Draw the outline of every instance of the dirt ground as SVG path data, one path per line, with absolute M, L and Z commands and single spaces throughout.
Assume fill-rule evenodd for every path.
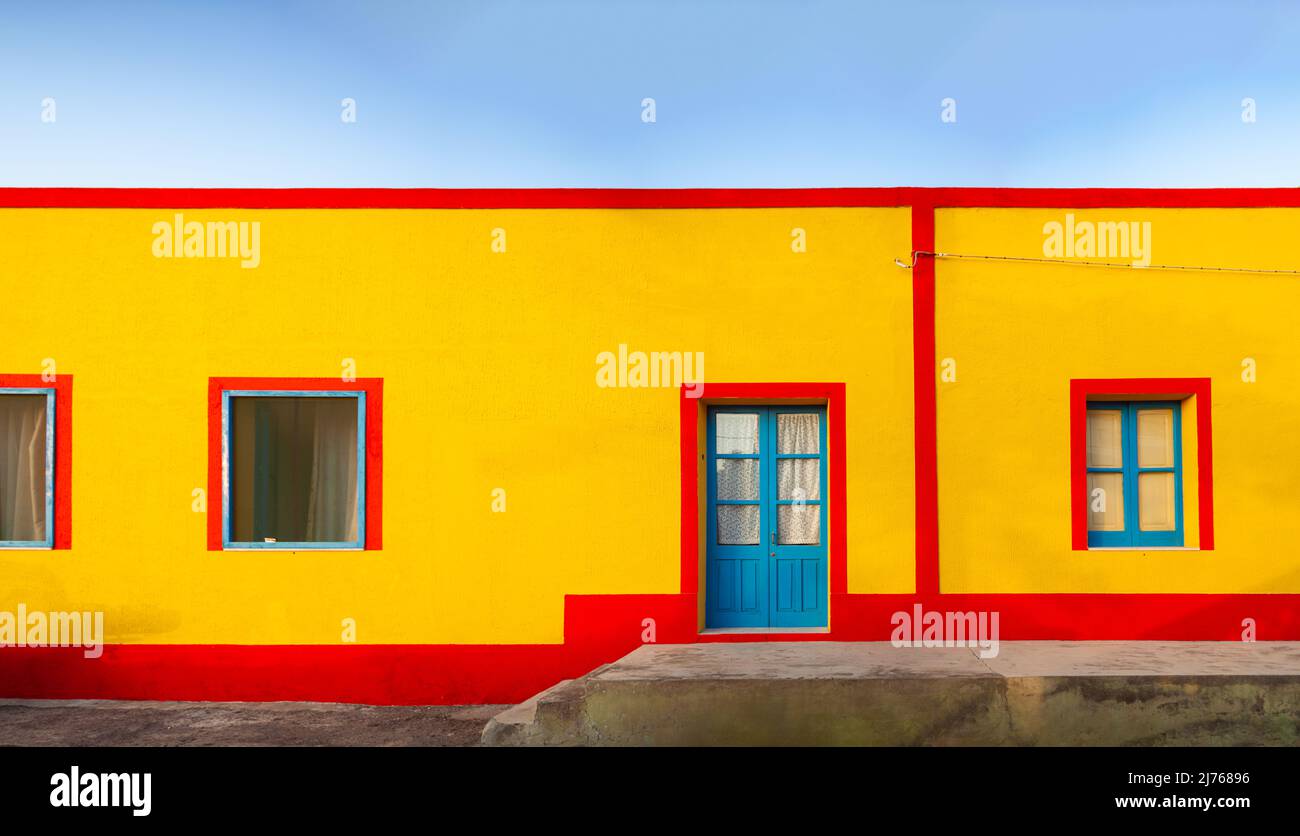
M 377 706 L 298 702 L 258 703 L 0 700 L 0 746 L 476 746 L 486 720 L 510 706 L 498 705 L 438 706 Z

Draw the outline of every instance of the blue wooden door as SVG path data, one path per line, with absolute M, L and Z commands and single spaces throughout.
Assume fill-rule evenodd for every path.
M 824 408 L 797 406 L 767 407 L 711 407 L 708 418 L 706 593 L 706 627 L 818 627 L 827 625 L 826 425 Z
M 774 509 L 772 528 L 769 534 L 772 596 L 771 627 L 826 627 L 828 606 L 827 575 L 827 470 L 825 409 L 804 407 L 773 407 L 770 411 L 769 431 L 774 475 L 771 498 Z

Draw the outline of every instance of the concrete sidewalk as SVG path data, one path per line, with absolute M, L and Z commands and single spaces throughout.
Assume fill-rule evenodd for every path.
M 293 702 L 247 703 L 59 700 L 0 700 L 0 746 L 478 746 L 484 722 L 508 706 L 380 706 Z
M 1003 642 L 998 657 L 984 660 L 968 648 L 897 648 L 887 643 L 759 642 L 643 646 L 619 661 L 551 689 L 493 719 L 484 731 L 484 743 L 495 745 L 1296 745 L 1300 740 L 1300 643 L 1066 642 Z
M 325 745 L 420 746 L 497 745 L 826 744 L 907 745 L 1296 745 L 1300 740 L 1300 643 L 1003 642 L 997 658 L 983 660 L 966 648 L 895 648 L 887 643 L 759 642 L 646 646 L 579 679 L 562 683 L 518 706 L 375 706 L 317 703 L 253 703 L 0 700 L 0 746 L 122 746 Z

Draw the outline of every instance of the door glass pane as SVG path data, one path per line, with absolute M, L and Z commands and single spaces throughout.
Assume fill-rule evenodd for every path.
M 46 541 L 46 498 L 49 487 L 46 483 L 47 431 L 47 397 L 43 395 L 0 395 L 0 541 Z
M 1139 475 L 1139 493 L 1140 529 L 1144 531 L 1175 531 L 1175 479 L 1173 473 L 1143 473 Z
M 716 452 L 720 454 L 757 454 L 759 450 L 759 416 L 755 414 L 716 413 Z
M 357 465 L 358 399 L 351 397 L 232 397 L 230 401 L 231 451 L 231 539 L 236 542 L 352 542 L 358 540 L 358 469 Z
M 820 452 L 819 414 L 782 413 L 777 415 L 777 434 L 778 454 L 792 454 L 796 453 L 813 454 Z
M 759 543 L 760 516 L 759 505 L 728 505 L 726 506 L 717 506 L 717 542 L 722 545 L 754 545 Z
M 778 543 L 783 544 L 816 545 L 820 543 L 820 505 L 780 505 L 777 510 L 778 524 Z
M 759 496 L 759 459 L 717 459 L 716 464 L 717 486 L 717 499 L 732 500 L 757 500 Z
M 1087 481 L 1088 495 L 1087 499 L 1089 511 L 1088 518 L 1089 523 L 1088 528 L 1092 531 L 1121 531 L 1125 529 L 1124 510 L 1123 475 L 1119 473 L 1089 473 Z
M 1139 467 L 1174 467 L 1173 434 L 1173 415 L 1171 409 L 1137 410 L 1137 421 L 1138 463 Z
M 1123 466 L 1122 441 L 1122 412 L 1118 410 L 1089 410 L 1087 414 L 1087 465 L 1091 467 L 1113 467 L 1118 468 Z
M 820 499 L 820 458 L 811 459 L 780 459 L 777 464 L 778 480 L 778 499 L 802 500 Z

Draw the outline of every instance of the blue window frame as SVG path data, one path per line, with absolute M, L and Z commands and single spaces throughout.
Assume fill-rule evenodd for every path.
M 1090 402 L 1087 407 L 1087 464 L 1088 542 L 1090 547 L 1174 547 L 1184 545 L 1181 428 L 1181 402 L 1116 402 Z
M 313 550 L 363 550 L 365 546 L 366 480 L 366 395 L 363 391 L 272 390 L 227 390 L 222 392 L 222 539 L 224 549 Z M 254 446 L 242 460 L 251 463 L 245 470 L 251 473 L 250 486 L 242 485 L 236 475 L 237 438 L 240 434 L 235 427 L 235 412 L 241 399 L 247 399 L 257 406 L 257 399 L 282 399 L 349 399 L 355 401 L 355 449 L 347 451 L 355 455 L 354 464 L 338 460 L 342 449 L 337 442 L 337 425 L 331 450 L 323 454 L 318 451 L 312 465 L 311 484 L 317 484 L 321 478 L 315 469 L 333 471 L 328 475 L 337 484 L 340 472 L 355 479 L 355 494 L 345 498 L 355 503 L 355 537 L 328 536 L 323 538 L 296 536 L 289 539 L 263 536 L 280 528 L 302 532 L 302 509 L 310 499 L 298 496 L 295 520 L 286 523 L 277 512 L 285 493 L 277 476 L 287 468 L 278 466 L 277 433 L 269 410 L 255 412 L 252 417 L 253 430 L 245 434 L 242 442 Z M 239 529 L 251 530 L 252 536 L 239 537 Z M 336 461 L 321 463 L 322 455 L 332 456 Z M 321 445 L 318 429 L 314 444 Z M 302 482 L 300 466 L 297 479 Z M 236 515 L 242 515 L 237 525 Z
M 0 406 L 0 549 L 53 549 L 55 521 L 54 502 L 55 479 L 55 390 L 51 388 L 12 388 L 0 388 Z M 29 484 L 21 477 L 22 457 L 31 455 L 34 449 L 43 460 L 43 506 L 38 499 L 34 503 L 30 495 L 41 487 Z M 43 452 L 31 446 L 38 436 L 43 443 Z M 5 496 L 5 489 L 18 492 L 17 496 Z M 35 513 L 43 509 L 43 519 L 38 519 Z M 43 434 L 39 422 L 42 416 L 44 421 Z M 44 407 L 38 401 L 44 397 Z M 24 512 L 19 520 L 19 510 Z

